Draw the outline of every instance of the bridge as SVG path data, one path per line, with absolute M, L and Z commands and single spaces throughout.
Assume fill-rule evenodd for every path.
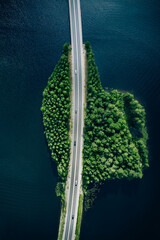
M 69 183 L 69 187 L 67 201 L 65 222 L 63 236 L 63 240 L 70 240 L 74 239 L 76 226 L 79 198 L 81 178 L 82 168 L 82 154 L 83 132 L 83 120 L 84 92 L 83 88 L 84 84 L 84 71 L 83 60 L 82 37 L 82 28 L 81 17 L 80 0 L 69 0 L 70 29 L 71 35 L 72 57 L 72 78 L 73 82 L 72 87 L 72 98 L 73 106 L 72 110 L 73 122 L 72 138 L 71 153 L 71 161 Z

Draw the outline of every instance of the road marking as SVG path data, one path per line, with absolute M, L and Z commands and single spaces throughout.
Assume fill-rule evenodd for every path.
M 78 133 L 79 129 L 78 125 L 79 121 L 79 112 L 78 110 L 77 119 L 77 135 L 76 137 L 77 141 L 76 148 L 76 152 L 75 163 L 73 177 L 74 175 L 73 180 L 74 178 L 73 184 L 73 188 L 71 189 L 73 189 L 71 201 L 71 211 L 70 210 L 71 215 L 75 214 L 72 212 L 73 210 L 73 203 L 75 188 L 74 184 L 75 180 L 77 160 L 78 144 Z M 79 108 L 79 67 L 78 56 L 77 39 L 77 23 L 75 13 L 75 4 L 73 0 L 74 15 L 75 25 L 76 44 L 76 50 L 75 54 L 76 52 L 77 68 L 78 72 L 77 77 L 77 84 L 78 88 L 77 86 L 78 92 L 77 91 L 78 98 L 78 104 L 77 104 Z M 69 233 L 70 235 L 71 221 L 71 217 L 70 215 L 69 222 L 69 227 L 67 239 L 68 239 Z M 73 52 L 73 49 L 72 50 Z
M 73 123 L 72 144 L 73 146 L 71 150 L 71 161 L 69 181 L 69 186 L 67 200 L 68 201 L 66 215 L 65 219 L 65 223 L 63 235 L 63 239 L 67 240 L 67 239 L 71 240 L 74 236 L 75 232 L 75 225 L 77 221 L 77 215 L 79 200 L 80 184 L 82 169 L 82 151 L 83 138 L 80 137 L 83 133 L 83 99 L 84 95 L 83 93 L 84 73 L 82 68 L 83 64 L 82 57 L 83 57 L 82 42 L 82 27 L 81 20 L 80 1 L 69 0 L 70 24 L 71 33 L 72 49 L 72 73 L 73 83 L 72 87 L 74 103 L 73 101 L 73 110 L 72 110 L 74 122 Z M 75 190 L 75 179 L 77 177 L 76 181 L 80 183 L 78 185 Z M 76 85 L 75 82 L 75 68 L 78 74 L 76 74 L 77 78 Z M 74 151 L 74 142 L 76 138 L 76 148 Z M 77 60 L 77 69 L 75 66 L 75 60 Z M 75 108 L 79 113 L 75 115 Z M 75 96 L 76 91 L 75 90 L 75 86 L 77 90 L 77 96 Z M 81 69 L 79 66 L 79 57 L 80 61 Z M 77 106 L 75 107 L 75 101 L 77 102 Z M 74 215 L 74 220 L 72 220 L 72 215 Z M 77 122 L 74 117 L 77 116 Z M 73 57 L 75 53 L 76 58 Z M 75 14 L 77 9 L 77 15 Z M 75 159 L 73 157 L 75 153 Z M 74 180 L 72 185 L 72 179 Z M 80 72 L 81 74 L 81 80 L 80 77 Z M 81 102 L 81 108 L 80 105 L 80 100 Z M 74 13 L 71 15 L 72 11 Z M 73 49 L 75 50 L 73 54 Z M 75 134 L 75 139 L 73 138 Z M 75 6 L 77 2 L 77 6 Z M 78 99 L 76 98 L 78 95 Z M 79 156 L 77 156 L 79 152 Z M 75 164 L 73 167 L 73 163 Z M 72 4 L 72 9 L 71 7 Z M 72 21 L 73 18 L 73 23 Z M 79 39 L 78 37 L 79 34 Z M 76 86 L 77 83 L 77 88 Z M 81 93 L 80 91 L 81 88 Z M 81 100 L 80 98 L 81 95 Z M 79 125 L 80 122 L 80 127 Z M 77 130 L 76 127 L 77 125 Z M 77 131 L 77 136 L 76 134 Z M 78 203 L 77 201 L 78 198 Z M 76 128 L 76 132 L 75 131 Z
M 72 209 L 73 209 L 73 198 L 74 198 L 74 190 L 76 189 L 74 188 L 74 182 L 75 182 L 75 172 L 77 172 L 74 170 L 73 174 L 72 174 L 72 171 L 71 171 L 71 176 L 73 175 L 74 176 L 74 182 L 73 182 L 73 185 L 71 190 L 71 186 L 70 186 L 69 197 L 68 198 L 70 197 L 71 193 L 72 192 L 72 198 L 71 198 L 72 199 L 72 202 L 71 202 L 71 212 L 70 212 L 71 215 L 73 215 L 73 212 L 72 212 L 73 211 Z M 75 42 L 76 42 L 76 51 L 77 51 L 76 58 L 77 58 L 77 65 L 78 65 L 78 50 L 77 50 L 77 28 L 76 25 L 75 26 L 76 29 L 75 29 L 75 33 L 76 33 L 76 41 Z M 76 147 L 76 157 L 75 157 L 75 166 L 74 166 L 74 169 L 76 169 L 76 166 L 77 164 L 76 163 L 78 162 L 76 160 L 77 160 L 77 152 L 78 152 L 78 147 Z M 79 85 L 77 85 L 77 89 L 78 89 L 78 106 L 79 106 Z M 78 117 L 77 117 L 77 132 L 78 132 L 78 123 L 79 123 L 79 113 L 78 113 Z M 69 217 L 69 229 L 70 229 L 70 225 L 72 225 L 70 223 L 71 222 L 71 216 Z M 68 204 L 68 207 L 67 207 L 67 215 L 70 215 L 68 213 L 69 212 L 69 208 L 68 208 L 69 207 L 69 204 Z M 74 18 L 77 19 L 75 18 L 75 7 L 74 7 Z M 77 135 L 76 138 L 78 140 L 78 133 Z M 66 220 L 68 219 L 68 216 L 66 216 Z M 79 74 L 77 78 L 79 79 Z M 75 56 L 73 55 L 73 51 L 72 51 L 72 55 Z M 70 231 L 68 231 L 68 235 Z M 72 36 L 72 39 L 73 39 L 73 36 Z M 78 66 L 78 69 L 79 69 L 79 66 Z M 73 192 L 71 191 L 73 189 Z M 71 170 L 73 169 L 71 168 Z M 76 23 L 76 20 L 75 20 Z M 73 135 L 74 136 L 74 134 Z M 68 202 L 69 203 L 69 201 Z M 75 52 L 76 53 L 76 52 Z M 78 81 L 79 82 L 79 81 Z M 77 141 L 78 142 L 78 141 Z M 68 237 L 68 236 L 67 237 Z
M 82 170 L 82 146 L 83 142 L 81 136 L 83 133 L 83 77 L 84 77 L 82 69 L 83 64 L 82 61 L 83 54 L 82 47 L 82 31 L 80 19 L 80 2 L 81 1 L 77 0 L 77 5 L 75 9 L 77 10 L 77 14 L 78 20 L 76 17 L 76 21 L 77 21 L 80 23 L 76 25 L 78 25 L 79 31 L 77 31 L 77 35 L 79 32 L 79 38 L 80 40 L 78 44 L 79 53 L 80 63 L 81 67 L 79 72 L 81 73 L 81 82 L 80 80 L 79 85 L 81 88 L 81 108 L 80 106 L 79 111 L 81 114 L 81 123 L 79 127 L 79 131 L 80 135 L 79 140 L 79 158 L 76 164 L 78 165 L 76 171 L 77 179 L 79 179 L 79 183 L 80 183 Z M 75 217 L 76 221 L 73 222 L 73 225 L 72 238 L 74 238 L 76 225 L 77 219 L 78 209 L 79 202 L 80 184 L 79 185 L 77 189 L 75 199 L 76 199 L 75 204 Z M 74 232 L 74 236 L 73 234 Z
M 71 181 L 72 169 L 72 165 L 71 163 L 70 171 L 69 186 L 68 193 L 67 202 L 68 202 L 66 214 L 65 221 L 65 223 L 63 235 L 63 240 L 65 237 L 66 227 L 69 216 L 68 217 L 69 213 L 68 215 L 69 209 L 69 201 L 71 193 Z M 73 43 L 73 33 L 72 29 L 73 29 L 72 21 L 71 8 L 71 4 L 70 0 L 69 1 L 69 7 L 70 15 L 69 13 L 70 17 L 70 22 L 71 36 L 71 40 Z M 76 82 L 72 81 L 73 85 L 72 86 L 73 95 L 73 99 L 75 99 L 75 83 Z M 74 59 L 73 48 L 72 51 L 72 66 L 73 70 L 75 68 L 74 63 Z M 73 151 L 71 151 L 71 161 L 72 163 L 73 155 Z M 72 142 L 73 144 L 74 135 L 74 131 L 73 131 L 72 136 Z M 73 103 L 73 109 L 72 113 L 74 113 L 75 103 Z M 74 80 L 74 71 L 72 71 L 72 77 Z M 75 124 L 74 127 L 73 129 L 75 128 Z M 73 123 L 74 125 L 74 120 Z

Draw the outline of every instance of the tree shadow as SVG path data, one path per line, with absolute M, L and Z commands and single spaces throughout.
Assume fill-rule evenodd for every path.
M 129 196 L 134 195 L 138 192 L 138 190 L 140 183 L 141 179 L 135 179 L 131 180 L 123 179 L 117 179 L 113 180 L 107 181 L 102 185 L 97 197 L 99 198 L 103 198 L 106 194 L 116 195 L 120 192 L 124 194 L 125 195 Z

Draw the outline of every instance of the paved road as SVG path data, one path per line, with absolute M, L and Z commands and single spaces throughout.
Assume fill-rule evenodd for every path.
M 82 58 L 82 30 L 81 19 L 80 0 L 69 0 L 70 27 L 71 33 L 72 55 L 72 65 L 73 87 L 73 130 L 71 152 L 71 172 L 69 184 L 69 190 L 68 194 L 66 214 L 64 230 L 63 237 L 64 240 L 69 240 L 74 239 L 75 228 L 76 226 L 77 216 L 79 197 L 80 186 L 82 163 L 82 145 L 83 123 L 83 98 L 82 85 L 83 81 L 82 66 L 83 63 Z

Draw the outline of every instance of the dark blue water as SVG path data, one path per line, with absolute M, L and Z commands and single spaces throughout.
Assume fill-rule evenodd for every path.
M 68 0 L 38 0 L 34 1 L 28 0 L 0 0 L 0 137 L 0 240 L 56 239 L 58 230 L 60 210 L 60 202 L 57 198 L 54 190 L 58 179 L 56 171 L 56 166 L 52 164 L 43 132 L 42 118 L 40 111 L 43 90 L 51 73 L 61 54 L 62 46 L 66 41 L 70 41 L 68 9 Z M 147 123 L 149 135 L 150 168 L 146 170 L 142 180 L 108 182 L 103 187 L 93 207 L 83 217 L 81 233 L 81 239 L 105 240 L 131 239 L 155 239 L 160 225 L 159 217 L 160 213 L 159 203 L 160 199 L 159 193 L 160 183 L 159 131 L 160 113 L 159 107 L 160 99 L 160 6 L 159 0 L 100 0 L 81 0 L 83 27 L 83 35 L 84 41 L 89 40 L 93 48 L 102 83 L 104 87 L 116 88 L 132 92 L 146 108 L 147 114 Z
M 150 168 L 144 172 L 144 176 L 142 180 L 134 180 L 129 182 L 126 180 L 119 180 L 106 183 L 103 187 L 92 209 L 83 215 L 83 219 L 81 231 L 81 239 L 86 240 L 90 239 L 95 240 L 115 240 L 119 239 L 126 240 L 158 239 L 160 223 L 160 209 L 159 205 L 160 201 L 160 196 L 159 192 L 160 186 L 160 157 L 159 153 L 160 139 L 160 75 L 160 1 L 154 0 L 107 0 L 103 1 L 87 0 L 89 1 L 81 0 L 83 25 L 83 31 L 84 41 L 89 40 L 92 46 L 103 86 L 132 92 L 146 108 L 147 116 L 147 124 L 149 135 Z
M 58 180 L 56 166 L 52 164 L 43 132 L 43 127 L 40 109 L 42 100 L 42 92 L 47 83 L 48 78 L 52 72 L 55 65 L 59 59 L 63 45 L 66 41 L 70 41 L 68 11 L 68 1 L 38 0 L 34 1 L 28 0 L 0 0 L 0 137 L 0 240 L 18 239 L 52 240 L 57 238 L 60 212 L 60 202 L 55 193 L 55 187 Z

